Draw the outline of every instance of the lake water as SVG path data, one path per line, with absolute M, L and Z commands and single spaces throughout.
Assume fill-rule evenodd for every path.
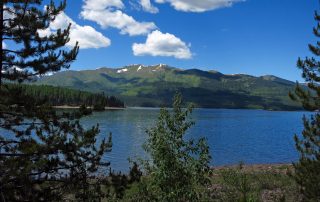
M 247 164 L 280 163 L 290 163 L 298 159 L 298 155 L 295 149 L 293 137 L 295 133 L 301 134 L 303 129 L 302 118 L 303 114 L 310 115 L 308 112 L 289 112 L 279 111 L 245 110 L 213 109 L 195 109 L 192 115 L 193 119 L 196 123 L 188 132 L 188 136 L 196 138 L 201 137 L 207 137 L 210 148 L 211 154 L 213 158 L 211 164 L 215 166 L 236 164 L 242 161 Z M 142 146 L 146 139 L 146 129 L 155 125 L 159 111 L 159 109 L 145 108 L 130 108 L 122 110 L 113 110 L 95 113 L 91 116 L 83 118 L 81 122 L 87 127 L 100 123 L 101 139 L 112 131 L 113 145 L 112 152 L 106 154 L 104 158 L 110 161 L 113 170 L 126 172 L 129 168 L 128 158 L 142 157 L 147 158 Z

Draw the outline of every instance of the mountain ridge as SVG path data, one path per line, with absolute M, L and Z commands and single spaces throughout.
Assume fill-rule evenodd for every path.
M 214 69 L 206 70 L 204 70 L 196 68 L 190 68 L 186 69 L 174 67 L 170 66 L 166 64 L 163 64 L 159 63 L 161 64 L 151 65 L 135 64 L 123 66 L 124 67 L 112 67 L 102 66 L 95 69 L 90 69 L 72 70 L 70 69 L 54 73 L 49 75 L 44 75 L 47 76 L 51 76 L 54 74 L 66 72 L 81 72 L 90 71 L 109 70 L 113 71 L 118 70 L 116 71 L 121 70 L 128 68 L 131 68 L 138 67 L 138 70 L 140 67 L 143 68 L 161 67 L 165 67 L 174 69 L 180 71 L 184 71 L 197 70 L 199 71 L 212 73 L 219 74 L 227 76 L 247 76 L 259 78 L 259 77 L 263 78 L 272 77 L 276 79 L 279 79 L 294 83 L 296 82 L 286 79 L 282 78 L 278 76 L 269 74 L 258 76 L 251 75 L 246 73 L 241 73 L 225 74 Z
M 70 70 L 61 72 L 40 78 L 37 83 L 85 90 L 93 92 L 104 92 L 110 95 L 116 96 L 124 100 L 127 106 L 151 106 L 156 107 L 170 105 L 173 94 L 179 90 L 183 95 L 186 101 L 194 103 L 197 107 L 220 108 L 248 108 L 278 110 L 289 110 L 300 109 L 300 106 L 290 100 L 288 96 L 289 91 L 293 90 L 295 83 L 272 75 L 266 75 L 257 77 L 245 74 L 235 74 L 229 75 L 213 70 L 206 71 L 198 69 L 184 69 L 172 67 L 168 65 L 162 64 L 147 66 L 140 64 L 135 64 L 117 68 L 100 67 L 94 70 L 84 70 L 78 71 Z

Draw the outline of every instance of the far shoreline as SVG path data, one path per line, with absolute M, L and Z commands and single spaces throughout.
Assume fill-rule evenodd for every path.
M 203 109 L 222 110 L 257 110 L 273 112 L 311 112 L 309 111 L 299 109 L 295 110 L 278 110 L 262 109 L 244 108 L 216 108 L 198 107 L 193 108 L 196 109 Z M 133 106 L 127 106 L 125 107 L 105 107 L 105 110 L 117 110 L 134 109 L 160 109 L 163 107 L 151 107 Z M 60 109 L 78 109 L 81 107 L 79 106 L 61 105 L 57 105 L 59 106 L 53 106 L 53 108 Z M 93 108 L 92 106 L 88 106 L 88 108 L 92 109 Z M 171 107 L 170 107 L 166 107 L 164 108 L 171 109 Z
M 279 110 L 263 109 L 245 108 L 220 108 L 198 107 L 194 107 L 194 109 L 202 109 L 219 110 L 253 110 L 260 111 L 277 112 L 311 112 L 313 111 L 302 110 L 304 109 L 290 110 L 284 110 L 286 109 Z M 162 107 L 152 107 L 134 106 L 128 106 L 124 108 L 131 109 L 161 109 Z M 172 107 L 164 107 L 164 108 L 168 109 L 172 109 Z
M 81 107 L 79 106 L 75 106 L 65 105 L 61 105 L 59 106 L 53 106 L 53 108 L 60 109 L 78 109 Z M 126 107 L 105 107 L 105 110 L 122 110 L 126 109 Z M 94 107 L 88 106 L 88 108 L 92 108 Z

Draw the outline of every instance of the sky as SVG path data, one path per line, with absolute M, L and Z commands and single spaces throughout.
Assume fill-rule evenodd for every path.
M 47 34 L 59 28 L 64 27 L 71 22 L 72 24 L 69 47 L 79 40 L 80 51 L 76 61 L 70 67 L 74 70 L 95 69 L 101 67 L 107 67 L 118 68 L 126 65 L 135 64 L 153 65 L 161 63 L 184 69 L 196 68 L 204 70 L 214 70 L 227 74 L 243 73 L 256 76 L 267 75 L 273 75 L 294 81 L 302 81 L 301 72 L 296 66 L 297 57 L 311 56 L 307 44 L 317 42 L 311 30 L 315 26 L 314 11 L 320 8 L 318 0 L 68 0 L 65 12 L 59 15 L 48 31 L 44 30 L 42 34 Z

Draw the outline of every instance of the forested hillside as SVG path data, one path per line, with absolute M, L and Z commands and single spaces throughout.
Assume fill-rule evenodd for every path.
M 36 83 L 57 86 L 62 86 L 74 89 L 82 89 L 91 92 L 104 92 L 109 95 L 113 95 L 123 100 L 129 106 L 145 106 L 150 107 L 169 106 L 176 91 L 181 92 L 186 102 L 193 102 L 197 107 L 212 108 L 242 108 L 257 109 L 280 110 L 292 110 L 301 109 L 301 106 L 289 99 L 288 93 L 293 90 L 295 86 L 294 82 L 283 79 L 270 75 L 258 77 L 242 74 L 235 74 L 229 75 L 214 71 L 205 71 L 197 69 L 188 69 L 186 70 L 172 67 L 162 64 L 153 66 L 131 65 L 116 69 L 108 68 L 102 68 L 94 70 L 76 71 L 68 71 L 60 72 L 51 76 L 45 76 Z
M 84 105 L 91 106 L 117 107 L 124 107 L 124 103 L 116 97 L 112 96 L 107 96 L 103 93 L 92 93 L 84 91 L 77 90 L 60 87 L 55 87 L 47 85 L 19 85 L 26 94 L 36 98 L 40 100 L 46 100 L 50 104 L 54 106 L 59 106 L 63 105 L 76 106 Z M 19 84 L 10 84 L 16 86 Z

